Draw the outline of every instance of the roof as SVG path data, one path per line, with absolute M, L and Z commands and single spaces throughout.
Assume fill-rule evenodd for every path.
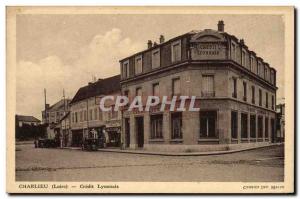
M 26 122 L 42 122 L 40 120 L 32 116 L 18 115 L 16 115 L 16 120 Z
M 151 47 L 151 48 L 146 49 L 138 52 L 126 57 L 118 61 L 121 62 L 122 62 L 130 58 L 154 49 L 164 45 L 178 39 L 183 37 L 196 35 L 198 34 L 213 33 L 217 33 L 222 35 L 228 38 L 230 38 L 239 44 L 240 44 L 251 53 L 258 59 L 260 59 L 263 63 L 268 65 L 271 70 L 276 71 L 273 67 L 270 67 L 270 65 L 264 60 L 260 57 L 253 51 L 247 48 L 249 47 L 244 43 L 244 40 L 241 44 L 241 40 L 243 40 L 244 39 L 239 40 L 236 36 L 230 34 L 224 31 L 220 31 L 211 29 L 205 29 L 203 30 L 193 30 L 184 34 L 179 35 L 164 42 Z
M 67 106 L 69 104 L 71 100 L 69 99 L 65 99 L 65 100 L 64 102 L 64 99 L 62 99 L 60 100 L 48 108 L 47 107 L 47 111 L 51 111 L 58 110 L 64 107 L 65 102 L 66 103 Z
M 59 120 L 62 121 L 70 114 L 70 111 L 69 111 Z
M 94 83 L 89 83 L 89 85 L 82 87 L 79 89 L 71 101 L 70 104 L 83 100 L 88 98 L 97 96 L 102 95 L 106 95 L 111 94 L 115 92 L 117 92 L 121 90 L 120 83 L 120 75 L 116 75 L 105 79 L 101 79 L 97 81 Z

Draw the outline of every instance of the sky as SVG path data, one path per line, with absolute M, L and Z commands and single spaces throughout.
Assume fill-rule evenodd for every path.
M 17 114 L 32 115 L 41 119 L 41 112 L 44 107 L 44 87 L 47 91 L 47 102 L 51 105 L 63 98 L 63 89 L 65 90 L 66 96 L 71 99 L 80 87 L 87 85 L 94 78 L 105 78 L 120 73 L 119 60 L 138 51 L 146 49 L 148 40 L 158 41 L 162 33 L 167 40 L 192 30 L 217 29 L 218 20 L 224 20 L 226 32 L 244 40 L 246 45 L 265 61 L 277 70 L 277 82 L 278 90 L 276 99 L 280 101 L 284 96 L 284 21 L 281 15 L 193 15 L 188 14 L 180 15 L 152 15 L 134 15 L 124 14 L 112 15 L 108 14 L 104 15 L 97 14 L 83 15 L 37 15 L 23 14 L 17 16 L 17 83 L 16 87 L 17 93 Z

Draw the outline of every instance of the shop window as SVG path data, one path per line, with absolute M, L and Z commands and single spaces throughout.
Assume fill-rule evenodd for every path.
M 263 117 L 262 116 L 258 116 L 258 138 L 262 138 L 263 136 Z
M 269 136 L 269 120 L 266 116 L 265 121 L 265 138 L 268 138 Z
M 238 121 L 238 113 L 236 111 L 232 111 L 231 114 L 231 137 L 235 139 L 237 139 Z
M 155 49 L 157 50 L 153 50 L 152 53 L 152 69 L 160 67 L 160 49 Z
M 172 58 L 172 62 L 176 62 L 181 60 L 181 42 L 179 41 L 172 43 L 171 50 Z
M 215 96 L 214 85 L 214 76 L 212 75 L 203 75 L 202 78 L 202 97 L 213 97 Z
M 248 138 L 248 115 L 244 113 L 241 113 L 241 138 Z
M 171 138 L 174 139 L 182 139 L 182 113 L 180 112 L 178 113 L 172 113 L 171 116 Z
M 150 138 L 152 139 L 156 139 L 163 138 L 162 130 L 163 126 L 162 128 L 163 120 L 163 115 L 152 115 L 151 118 L 151 133 Z
M 251 115 L 250 118 L 250 137 L 252 138 L 256 138 L 256 116 L 255 115 Z
M 176 79 L 172 79 L 172 94 L 173 96 L 177 96 L 180 95 L 180 79 L 178 78 L 174 78 Z
M 216 131 L 216 115 L 217 115 L 216 111 L 200 111 L 200 139 L 203 138 L 216 138 L 218 137 Z

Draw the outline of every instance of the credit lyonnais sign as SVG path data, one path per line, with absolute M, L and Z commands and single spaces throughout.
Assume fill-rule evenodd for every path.
M 193 45 L 191 52 L 192 52 L 192 59 L 198 60 L 201 59 L 225 59 L 225 47 L 223 44 L 219 43 L 198 43 Z

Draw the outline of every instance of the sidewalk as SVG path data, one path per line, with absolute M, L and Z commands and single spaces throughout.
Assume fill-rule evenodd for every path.
M 268 145 L 256 147 L 250 147 L 232 150 L 222 151 L 218 151 L 198 152 L 165 152 L 151 151 L 135 149 L 129 150 L 113 149 L 105 148 L 98 149 L 98 151 L 103 152 L 125 153 L 132 154 L 152 155 L 169 156 L 201 156 L 216 155 L 229 154 L 234 153 L 251 150 L 268 147 L 277 146 L 283 145 L 283 143 L 273 143 Z M 77 147 L 64 147 L 64 149 L 79 150 L 81 150 L 81 148 Z

